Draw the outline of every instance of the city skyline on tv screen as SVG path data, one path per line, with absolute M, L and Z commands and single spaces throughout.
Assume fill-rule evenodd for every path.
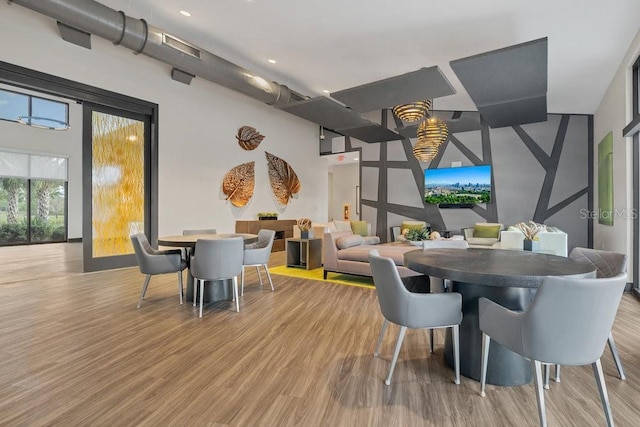
M 480 165 L 478 166 L 472 166 L 451 168 L 429 169 L 425 169 L 425 193 L 424 197 L 426 203 L 445 204 L 467 204 L 488 203 L 491 199 L 491 165 Z

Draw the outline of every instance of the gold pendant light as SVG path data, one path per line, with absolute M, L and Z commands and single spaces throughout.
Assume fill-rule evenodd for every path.
M 439 148 L 440 144 L 433 140 L 423 139 L 419 139 L 416 143 L 413 148 L 413 153 L 416 158 L 417 159 L 422 162 L 426 162 L 430 161 L 434 159 L 438 153 Z
M 448 136 L 448 128 L 445 122 L 435 117 L 431 117 L 421 123 L 418 129 L 417 134 L 419 140 L 435 140 L 439 146 L 447 140 Z
M 422 120 L 431 110 L 431 105 L 432 105 L 430 100 L 426 100 L 422 101 L 418 101 L 411 103 L 398 105 L 392 108 L 393 113 L 402 120 L 406 122 L 416 122 Z

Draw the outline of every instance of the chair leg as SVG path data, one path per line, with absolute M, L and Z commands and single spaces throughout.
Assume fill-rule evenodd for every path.
M 552 365 L 546 364 L 544 366 L 544 389 L 547 390 L 549 389 L 549 382 L 551 366 Z
M 429 331 L 430 339 L 430 353 L 434 354 L 434 329 L 430 329 Z
M 137 307 L 139 309 L 146 293 L 151 276 L 151 274 L 147 274 L 145 279 L 141 293 Z
M 490 336 L 483 332 L 482 337 L 482 346 L 481 351 L 482 355 L 481 362 L 481 389 L 480 394 L 483 398 L 485 395 L 486 375 L 488 359 L 488 355 L 490 346 Z
M 385 381 L 386 386 L 390 385 L 393 373 L 399 354 L 400 350 L 407 328 L 408 327 L 402 326 L 399 333 L 397 340 L 396 346 L 390 367 L 388 375 Z
M 387 328 L 389 321 L 385 318 L 382 325 L 377 342 L 377 343 L 374 350 L 374 357 L 378 357 L 379 356 L 379 352 L 383 339 L 383 337 Z
M 263 264 L 263 266 L 266 272 L 268 279 L 269 282 L 271 287 L 271 290 L 274 291 L 274 286 L 272 280 L 272 278 L 269 271 L 267 264 Z
M 237 276 L 234 276 L 233 279 L 233 285 L 234 289 L 233 290 L 235 297 L 236 307 L 236 311 L 239 312 L 239 306 L 238 287 L 238 281 Z
M 544 392 L 542 382 L 542 363 L 538 361 L 533 361 L 534 373 L 534 378 L 536 395 L 538 406 L 539 418 L 541 427 L 547 427 L 545 404 L 544 397 Z
M 622 380 L 626 380 L 626 379 L 618 351 L 611 332 L 610 333 L 608 339 L 608 344 L 615 362 L 619 374 L 619 378 Z
M 460 384 L 460 368 L 459 345 L 459 325 L 454 325 L 452 328 L 454 354 L 455 376 L 454 380 L 455 384 Z
M 244 265 L 242 268 L 241 277 L 241 295 L 245 294 L 244 293 L 244 278 L 245 274 L 244 273 L 244 267 L 245 269 Z
M 262 287 L 263 284 L 260 271 L 259 266 L 256 266 L 256 268 L 257 274 L 259 278 L 260 286 Z
M 200 300 L 199 317 L 202 317 L 203 311 L 203 304 L 204 284 L 204 280 L 198 279 L 200 285 L 199 288 L 200 296 Z
M 196 307 L 197 303 L 196 304 L 197 298 L 196 300 L 197 296 L 198 292 L 197 293 L 198 288 L 199 280 L 194 277 L 193 280 L 193 306 Z
M 555 382 L 559 383 L 560 381 L 560 365 L 555 365 Z
M 183 284 L 182 271 L 180 271 L 176 274 L 178 274 L 178 280 L 179 292 L 179 296 L 180 304 L 183 304 Z
M 606 386 L 602 369 L 600 359 L 592 364 L 593 370 L 604 411 L 608 427 L 612 427 L 614 425 L 610 406 Z

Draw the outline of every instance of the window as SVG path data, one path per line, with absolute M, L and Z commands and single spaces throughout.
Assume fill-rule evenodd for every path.
M 633 248 L 633 256 L 630 269 L 633 271 L 633 286 L 636 293 L 640 290 L 639 286 L 640 282 L 640 218 L 637 213 L 640 212 L 640 56 L 634 64 L 632 78 L 632 106 L 633 116 L 631 122 L 627 125 L 623 131 L 623 136 L 628 137 L 633 136 L 633 191 L 633 209 L 634 213 L 633 220 L 633 238 L 632 242 Z
M 69 127 L 68 122 L 68 104 L 63 102 L 38 97 L 0 89 L 0 119 L 17 122 L 36 127 L 55 130 L 65 130 Z
M 67 158 L 10 152 L 0 152 L 0 245 L 7 245 L 67 241 L 67 223 L 66 219 L 67 205 Z

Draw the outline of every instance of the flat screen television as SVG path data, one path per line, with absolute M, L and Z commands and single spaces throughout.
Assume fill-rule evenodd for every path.
M 439 207 L 445 207 L 470 206 L 480 203 L 488 203 L 491 199 L 491 165 L 479 165 L 473 166 L 431 169 L 425 169 L 424 175 L 425 183 L 425 193 L 424 197 L 425 203 L 442 205 Z

